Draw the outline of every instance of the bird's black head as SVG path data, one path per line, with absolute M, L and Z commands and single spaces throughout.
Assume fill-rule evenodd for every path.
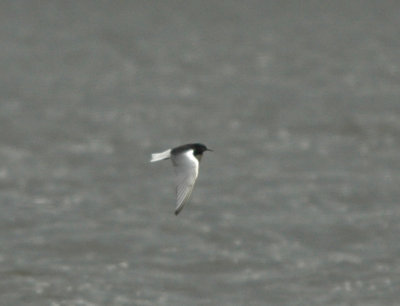
M 206 151 L 213 151 L 209 149 L 203 144 L 199 143 L 195 143 L 190 145 L 193 150 L 193 153 L 196 157 L 197 155 L 201 155 Z
M 185 152 L 189 150 L 193 150 L 193 155 L 197 157 L 200 161 L 200 159 L 202 155 L 205 151 L 213 151 L 209 149 L 204 145 L 200 143 L 189 143 L 191 144 L 186 144 L 172 149 L 171 154 L 173 155 L 177 155 Z

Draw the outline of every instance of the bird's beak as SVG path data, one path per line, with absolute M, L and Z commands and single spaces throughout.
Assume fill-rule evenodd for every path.
M 210 151 L 213 152 L 213 150 L 207 148 L 206 151 Z

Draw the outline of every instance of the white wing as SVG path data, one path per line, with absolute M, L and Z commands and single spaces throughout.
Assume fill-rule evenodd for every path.
M 186 151 L 187 152 L 173 156 L 172 159 L 176 175 L 176 182 L 177 186 L 176 189 L 177 201 L 177 205 L 175 211 L 175 215 L 179 214 L 183 207 L 190 197 L 196 180 L 198 175 L 199 162 L 193 154 L 193 150 Z

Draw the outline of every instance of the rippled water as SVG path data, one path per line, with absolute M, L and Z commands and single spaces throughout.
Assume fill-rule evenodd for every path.
M 337 2 L 327 4 L 311 0 L 298 5 L 271 1 L 178 2 L 58 1 L 49 3 L 5 1 L 0 4 L 1 19 L 0 82 L 0 305 L 381 305 L 397 305 L 400 297 L 400 222 L 400 102 L 399 5 L 391 1 Z M 216 151 L 204 156 L 192 200 L 177 218 L 173 213 L 175 206 L 172 168 L 169 162 L 152 164 L 148 162 L 151 153 L 191 141 L 201 141 Z

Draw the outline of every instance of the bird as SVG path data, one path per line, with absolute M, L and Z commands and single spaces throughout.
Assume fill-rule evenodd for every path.
M 199 163 L 205 151 L 213 151 L 200 143 L 191 143 L 183 145 L 158 153 L 152 153 L 150 162 L 154 162 L 171 159 L 175 171 L 176 185 L 176 204 L 175 215 L 178 215 L 188 201 L 190 197 L 196 180 L 198 176 L 199 168 Z

